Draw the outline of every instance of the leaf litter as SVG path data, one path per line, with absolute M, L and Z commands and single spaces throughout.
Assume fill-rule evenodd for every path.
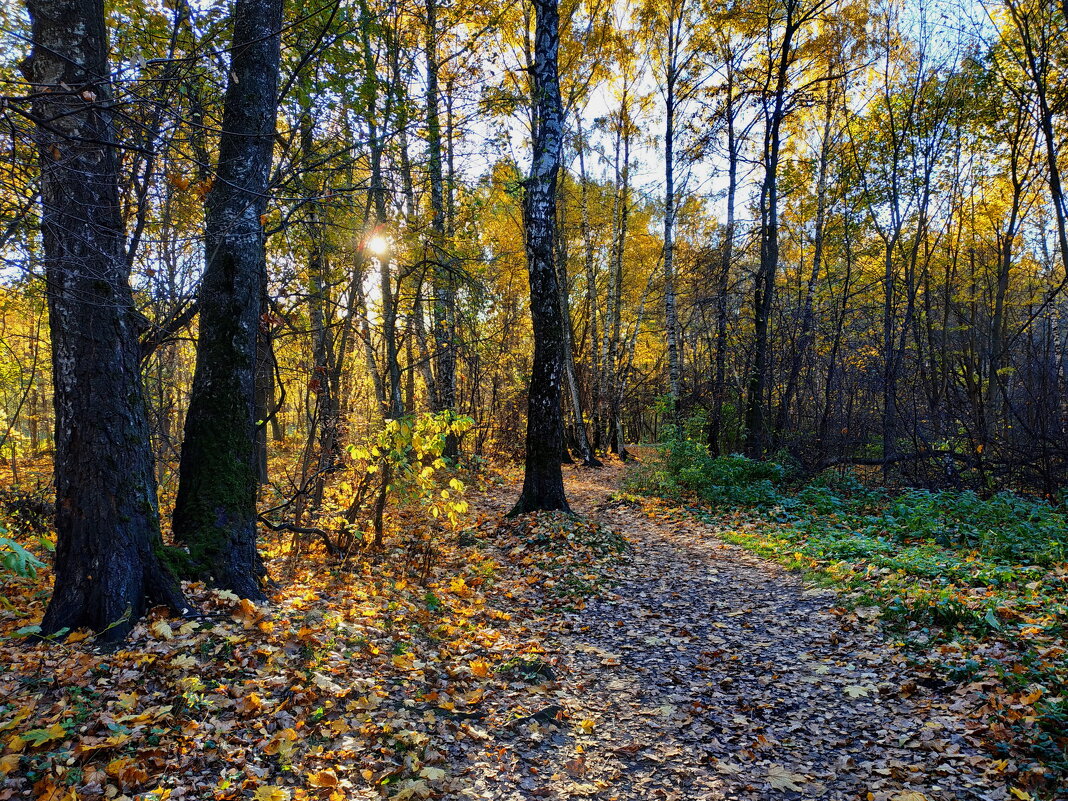
M 490 486 L 475 501 L 477 524 L 457 541 L 443 545 L 428 576 L 406 561 L 403 546 L 340 566 L 306 556 L 265 606 L 192 585 L 187 588 L 204 614 L 193 620 L 151 619 L 139 625 L 122 651 L 101 652 L 82 631 L 57 644 L 27 644 L 9 636 L 0 646 L 0 799 L 167 799 L 520 799 L 863 799 L 881 801 L 1024 798 L 1005 778 L 1005 764 L 980 753 L 967 712 L 970 699 L 940 687 L 918 686 L 873 619 L 842 610 L 833 591 L 806 587 L 799 576 L 718 539 L 707 524 L 665 519 L 608 498 L 618 488 L 623 468 L 616 464 L 599 471 L 567 469 L 569 498 L 586 517 L 542 514 L 501 521 L 517 490 L 514 474 Z M 25 585 L 0 622 L 8 635 L 42 612 L 47 591 Z

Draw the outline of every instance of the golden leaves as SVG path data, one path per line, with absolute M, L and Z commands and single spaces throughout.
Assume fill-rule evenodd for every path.
M 291 755 L 295 744 L 299 738 L 298 732 L 291 728 L 285 728 L 276 733 L 267 744 L 264 748 L 264 753 L 268 755 L 277 755 L 285 759 Z
M 253 795 L 254 801 L 289 801 L 291 794 L 290 790 L 281 787 L 269 785 L 263 785 L 258 787 Z
M 105 768 L 105 772 L 116 780 L 119 785 L 124 788 L 132 788 L 148 782 L 149 774 L 142 768 L 133 757 L 123 757 L 111 761 Z
M 309 786 L 316 788 L 327 789 L 332 789 L 338 787 L 339 783 L 338 777 L 334 771 L 325 769 L 317 771 L 308 774 L 307 779 Z
M 0 756 L 0 775 L 6 775 L 18 768 L 21 759 L 21 755 L 17 753 L 11 753 Z

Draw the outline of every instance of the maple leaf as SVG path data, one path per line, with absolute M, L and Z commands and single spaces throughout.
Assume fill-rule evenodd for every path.
M 258 621 L 263 618 L 263 612 L 257 607 L 255 603 L 248 599 L 242 598 L 237 604 L 235 609 L 231 613 L 232 617 L 243 625 L 247 629 L 253 628 Z
M 852 698 L 864 697 L 869 695 L 871 688 L 863 685 L 848 685 L 843 688 L 843 692 L 847 695 Z
M 801 792 L 802 788 L 800 784 L 806 783 L 807 779 L 804 775 L 790 773 L 785 767 L 777 765 L 771 765 L 768 769 L 768 780 L 772 788 L 778 790 L 789 790 L 797 792 Z
M 586 763 L 584 758 L 580 756 L 564 763 L 563 768 L 568 774 L 574 778 L 580 778 L 584 776 L 586 772 Z
M 67 730 L 60 724 L 56 723 L 45 729 L 33 729 L 25 732 L 21 735 L 22 739 L 34 747 L 38 747 L 47 742 L 60 739 L 66 736 Z
M 162 640 L 170 640 L 174 638 L 174 633 L 170 625 L 165 621 L 160 621 L 153 623 L 150 627 L 150 631 L 157 637 Z
M 433 793 L 424 780 L 417 780 L 409 783 L 400 789 L 393 797 L 394 801 L 407 801 L 414 798 L 427 798 Z

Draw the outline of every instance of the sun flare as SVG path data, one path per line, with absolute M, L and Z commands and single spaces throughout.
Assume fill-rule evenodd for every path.
M 374 234 L 366 242 L 366 249 L 373 255 L 377 257 L 383 257 L 389 250 L 389 240 L 386 236 L 379 234 Z

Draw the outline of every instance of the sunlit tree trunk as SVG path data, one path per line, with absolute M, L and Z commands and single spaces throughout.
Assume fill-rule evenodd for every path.
M 583 135 L 580 119 L 576 119 L 577 137 L 578 141 L 576 147 L 579 163 L 581 230 L 583 239 L 583 245 L 588 343 L 588 382 L 589 396 L 592 400 L 592 425 L 595 436 L 590 448 L 596 452 L 599 441 L 598 429 L 600 424 L 598 405 L 601 397 L 601 373 L 598 356 L 599 342 L 599 319 L 597 297 L 597 273 L 595 255 L 595 246 L 590 218 L 589 201 L 589 180 L 586 169 L 585 156 L 587 145 Z

